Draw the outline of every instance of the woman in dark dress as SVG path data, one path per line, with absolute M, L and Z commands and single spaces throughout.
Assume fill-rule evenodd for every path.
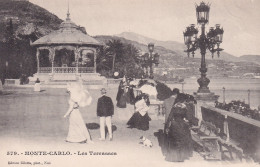
M 144 94 L 142 94 L 136 97 L 135 108 L 136 111 L 132 116 L 126 124 L 130 126 L 127 128 L 137 128 L 137 129 L 145 131 L 149 129 L 149 121 L 151 121 L 151 119 L 148 114 L 147 112 L 149 109 L 150 102 L 149 99 L 148 95 Z
M 118 91 L 116 99 L 117 101 L 117 107 L 122 108 L 126 108 L 126 101 L 127 103 L 126 94 L 126 85 L 127 87 L 126 81 L 124 76 L 123 80 L 121 80 L 118 88 Z
M 136 100 L 135 101 L 134 88 L 135 86 L 131 84 L 131 80 L 132 81 L 134 80 L 130 78 L 129 81 L 128 92 L 127 93 L 129 97 L 129 103 L 132 105 L 134 105 Z
M 186 106 L 183 102 L 185 101 L 183 100 L 175 104 L 173 107 L 166 123 L 166 135 L 167 137 L 165 145 L 166 149 L 166 161 L 177 162 L 182 162 L 192 156 L 193 151 L 192 140 L 190 132 L 189 125 L 190 114 Z M 187 118 L 188 121 L 183 120 Z

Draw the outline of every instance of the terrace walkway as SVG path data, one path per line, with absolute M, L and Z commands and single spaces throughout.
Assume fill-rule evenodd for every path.
M 4 95 L 0 95 L 0 155 L 1 157 L 0 166 L 4 167 L 8 166 L 8 161 L 27 161 L 32 163 L 38 161 L 42 163 L 45 161 L 52 163 L 46 166 L 69 166 L 105 166 L 102 164 L 126 166 L 173 166 L 177 164 L 179 166 L 194 165 L 205 166 L 214 165 L 218 166 L 228 162 L 213 162 L 205 161 L 198 153 L 194 152 L 194 156 L 189 160 L 182 163 L 171 163 L 165 161 L 156 137 L 154 133 L 163 128 L 163 119 L 160 119 L 151 121 L 149 130 L 144 132 L 134 129 L 127 129 L 126 122 L 132 114 L 133 107 L 129 105 L 127 109 L 120 109 L 116 108 L 115 114 L 113 118 L 114 132 L 114 139 L 111 143 L 109 140 L 103 142 L 98 140 L 99 136 L 99 129 L 89 130 L 95 144 L 78 144 L 66 143 L 64 140 L 68 131 L 68 120 L 63 118 L 68 106 L 68 95 L 65 88 L 46 88 L 41 92 L 33 92 L 33 88 L 27 87 L 28 88 L 21 87 L 17 88 L 5 88 Z M 80 109 L 86 123 L 99 123 L 99 119 L 96 116 L 96 101 L 100 94 L 99 90 L 89 90 L 93 97 L 93 102 L 90 106 Z M 26 151 L 68 151 L 73 155 L 34 155 L 30 156 L 24 155 Z M 145 136 L 153 142 L 154 146 L 151 148 L 145 148 L 138 144 L 140 136 Z M 90 155 L 89 151 L 100 152 L 112 152 L 118 155 L 95 156 Z M 112 97 L 115 105 L 115 100 L 117 88 L 107 88 L 108 92 L 108 96 Z M 20 155 L 7 156 L 7 151 L 17 151 Z M 87 153 L 89 155 L 78 155 L 78 151 Z

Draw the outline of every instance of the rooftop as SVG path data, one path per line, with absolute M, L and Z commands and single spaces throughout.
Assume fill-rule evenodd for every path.
M 61 23 L 59 30 L 54 31 L 47 35 L 40 38 L 31 44 L 34 46 L 45 45 L 57 45 L 64 44 L 79 45 L 83 45 L 98 46 L 102 45 L 101 43 L 87 34 L 83 33 L 75 23 L 71 21 L 69 12 L 68 11 L 67 17 L 65 21 Z

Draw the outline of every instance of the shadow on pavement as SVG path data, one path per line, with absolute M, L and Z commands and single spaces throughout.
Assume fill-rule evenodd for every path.
M 158 142 L 161 149 L 162 154 L 165 155 L 167 150 L 166 145 L 166 136 L 161 128 L 160 130 L 159 128 L 158 132 L 156 132 L 155 131 L 154 136 L 157 137 Z
M 97 123 L 86 123 L 86 127 L 90 130 L 95 130 L 100 128 L 100 125 Z M 117 127 L 114 125 L 112 125 L 112 130 L 113 132 L 117 130 Z M 107 126 L 105 129 L 106 133 L 108 132 Z

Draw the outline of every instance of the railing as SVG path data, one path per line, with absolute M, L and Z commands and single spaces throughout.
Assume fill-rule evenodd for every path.
M 77 72 L 77 68 L 75 67 L 53 67 L 53 72 L 56 73 L 75 73 Z M 78 73 L 93 73 L 94 71 L 94 67 L 78 67 Z M 39 73 L 52 73 L 52 67 L 40 67 L 39 69 Z
M 93 73 L 94 71 L 94 67 L 78 67 L 78 72 L 81 73 Z
M 76 67 L 53 67 L 53 69 L 54 73 L 76 73 Z
M 50 67 L 40 67 L 39 69 L 39 73 L 51 73 L 52 72 L 52 68 Z
M 208 106 L 205 106 L 201 108 L 203 120 L 206 121 L 213 123 L 216 127 L 220 128 L 220 132 L 221 134 L 225 134 L 224 136 L 228 134 L 228 136 L 231 140 L 236 141 L 246 154 L 247 154 L 254 157 L 257 155 L 259 158 L 260 146 L 260 121 L 249 118 L 246 117 L 239 114 L 230 112 L 216 108 Z

